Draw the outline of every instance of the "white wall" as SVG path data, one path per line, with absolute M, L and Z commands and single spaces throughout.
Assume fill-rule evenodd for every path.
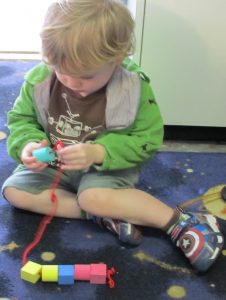
M 137 6 L 145 2 L 144 24 L 142 40 L 142 45 L 137 48 L 136 58 L 141 57 L 140 62 L 143 69 L 150 75 L 153 88 L 163 114 L 165 124 L 172 125 L 217 126 L 226 127 L 226 14 L 226 0 L 221 0 L 137 0 Z M 140 16 L 137 20 L 138 23 L 143 22 Z
M 40 50 L 40 41 L 39 34 L 45 13 L 48 6 L 53 0 L 1 0 L 0 19 L 0 35 L 1 39 L 0 46 L 0 51 L 34 51 L 36 52 Z

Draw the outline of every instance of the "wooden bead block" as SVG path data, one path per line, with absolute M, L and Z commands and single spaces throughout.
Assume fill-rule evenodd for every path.
M 62 284 L 67 285 L 74 284 L 74 265 L 59 265 L 58 270 L 58 284 Z
M 31 261 L 28 261 L 21 269 L 21 278 L 24 280 L 28 281 L 32 283 L 35 283 L 40 279 L 41 275 L 42 266 L 41 265 Z
M 75 280 L 79 280 L 90 281 L 90 265 L 88 264 L 78 264 L 74 265 L 74 278 Z
M 91 264 L 90 267 L 90 283 L 97 284 L 105 284 L 106 282 L 107 272 L 107 268 L 106 264 L 101 263 L 99 264 Z
M 58 280 L 58 265 L 42 265 L 42 281 L 47 282 L 57 282 Z

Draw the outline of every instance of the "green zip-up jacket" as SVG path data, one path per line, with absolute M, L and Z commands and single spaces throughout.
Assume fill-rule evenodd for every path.
M 106 151 L 105 157 L 101 166 L 94 166 L 99 170 L 111 170 L 124 169 L 142 165 L 158 150 L 162 143 L 163 137 L 163 124 L 161 115 L 153 94 L 148 78 L 131 59 L 127 58 L 123 62 L 121 66 L 117 67 L 107 86 L 106 93 L 107 102 L 105 114 L 106 118 L 106 130 L 98 136 L 93 142 L 103 145 Z M 8 125 L 10 132 L 7 142 L 8 154 L 19 163 L 22 150 L 26 144 L 32 141 L 40 141 L 46 138 L 50 143 L 47 120 L 50 90 L 50 84 L 53 73 L 45 64 L 40 63 L 31 70 L 26 76 L 19 95 L 15 102 L 13 107 L 8 114 Z

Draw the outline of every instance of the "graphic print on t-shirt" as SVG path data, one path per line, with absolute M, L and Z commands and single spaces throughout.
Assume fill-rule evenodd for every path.
M 54 87 L 49 106 L 48 117 L 49 133 L 52 144 L 55 144 L 59 139 L 66 144 L 74 144 L 87 141 L 92 140 L 97 136 L 97 134 L 104 130 L 105 126 L 105 107 L 106 103 L 105 90 L 101 90 L 85 98 L 80 99 L 63 87 L 59 85 L 59 81 Z

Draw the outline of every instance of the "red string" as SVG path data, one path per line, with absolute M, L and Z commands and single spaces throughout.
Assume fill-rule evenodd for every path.
M 57 188 L 59 184 L 61 178 L 62 172 L 61 168 L 59 167 L 56 172 L 54 179 L 51 185 L 50 194 L 50 198 L 52 203 L 54 204 L 50 213 L 42 218 L 35 236 L 34 240 L 28 245 L 23 253 L 22 258 L 23 265 L 25 265 L 27 261 L 27 257 L 31 250 L 36 247 L 41 240 L 45 232 L 47 225 L 51 222 L 55 215 L 57 210 L 58 204 L 58 199 L 55 193 L 55 191 Z M 112 277 L 116 272 L 115 268 L 113 266 L 112 268 L 107 270 L 107 283 L 110 288 L 114 288 L 115 286 L 115 282 Z M 62 147 L 64 146 L 62 142 L 59 141 L 54 147 L 53 150 L 57 150 L 57 145 L 59 145 Z
M 113 266 L 112 268 L 107 270 L 107 281 L 108 285 L 110 288 L 114 288 L 115 286 L 115 282 L 112 277 L 116 272 L 115 268 Z
M 37 232 L 36 232 L 34 240 L 28 245 L 23 253 L 22 258 L 23 266 L 27 261 L 27 257 L 31 250 L 36 247 L 42 238 L 46 229 L 47 225 L 51 222 L 55 215 L 57 210 L 58 202 L 57 195 L 56 197 L 55 191 L 59 184 L 61 178 L 62 172 L 61 168 L 59 167 L 56 172 L 54 179 L 51 185 L 50 192 L 50 198 L 53 205 L 52 209 L 49 214 L 43 217 L 39 225 Z M 54 150 L 57 149 L 57 145 L 60 144 L 60 146 L 63 146 L 63 144 L 59 142 L 58 142 L 54 148 Z

